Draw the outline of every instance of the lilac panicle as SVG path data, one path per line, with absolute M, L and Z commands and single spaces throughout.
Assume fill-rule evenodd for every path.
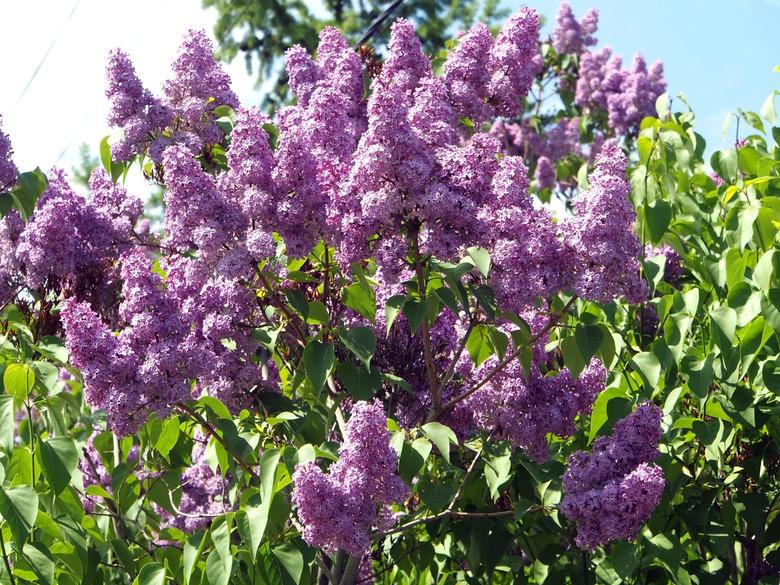
M 213 57 L 213 45 L 203 30 L 189 30 L 185 36 L 176 59 L 172 66 L 174 77 L 165 83 L 164 90 L 168 104 L 184 124 L 185 128 L 196 135 L 207 145 L 222 142 L 222 132 L 213 120 L 213 109 L 223 105 L 238 108 L 239 104 L 238 99 L 230 86 L 230 77 Z
M 562 513 L 577 524 L 576 544 L 581 548 L 589 550 L 613 540 L 635 538 L 641 526 L 649 517 L 660 501 L 665 483 L 662 470 L 652 463 L 658 456 L 658 443 L 662 433 L 661 425 L 662 411 L 650 403 L 643 403 L 629 416 L 616 423 L 611 437 L 601 437 L 594 442 L 591 452 L 577 451 L 568 458 L 563 480 L 565 494 L 561 506 Z
M 0 192 L 4 191 L 12 187 L 16 182 L 18 170 L 12 159 L 13 154 L 13 150 L 9 136 L 2 131 L 2 116 L 0 116 Z
M 487 103 L 488 91 L 491 76 L 485 58 L 493 44 L 493 38 L 487 26 L 478 22 L 465 35 L 460 38 L 458 46 L 450 52 L 444 64 L 441 79 L 448 91 L 451 104 L 459 117 L 470 118 L 476 125 L 490 117 L 491 111 Z
M 499 115 L 512 116 L 517 114 L 523 97 L 527 95 L 534 78 L 541 69 L 542 63 L 538 48 L 539 20 L 538 14 L 531 9 L 524 7 L 506 21 L 491 48 L 488 61 L 491 77 L 488 91 L 490 100 Z
M 585 299 L 601 302 L 608 302 L 622 296 L 631 302 L 641 302 L 648 294 L 646 284 L 640 276 L 638 257 L 641 253 L 641 245 L 633 230 L 636 217 L 634 209 L 628 197 L 630 188 L 626 174 L 627 159 L 618 144 L 611 142 L 605 145 L 597 158 L 595 171 L 590 175 L 590 185 L 587 191 L 579 194 L 574 201 L 575 217 L 568 222 L 569 244 L 578 257 L 574 286 L 574 290 Z
M 119 48 L 110 53 L 107 68 L 108 85 L 105 93 L 110 105 L 108 119 L 109 125 L 121 128 L 124 133 L 122 140 L 111 147 L 111 155 L 118 160 L 128 160 L 134 156 L 144 153 L 150 141 L 172 121 L 173 112 L 144 88 L 128 55 Z
M 340 449 L 340 457 L 326 475 L 314 462 L 297 466 L 293 478 L 294 487 L 292 499 L 304 528 L 303 536 L 307 543 L 329 552 L 343 550 L 354 555 L 360 555 L 368 549 L 370 531 L 374 528 L 387 528 L 392 521 L 389 515 L 389 505 L 404 500 L 409 495 L 409 489 L 395 472 L 397 464 L 397 455 L 390 445 L 390 437 L 381 403 L 375 400 L 373 403 L 359 402 L 353 406 L 351 416 L 346 426 L 344 441 Z
M 409 99 L 421 79 L 431 75 L 431 65 L 430 60 L 423 52 L 422 45 L 415 32 L 413 24 L 406 19 L 400 18 L 392 24 L 390 40 L 388 44 L 388 55 L 378 79 L 379 83 L 384 85 L 392 83 Z
M 322 73 L 305 48 L 299 45 L 295 45 L 286 51 L 285 58 L 286 69 L 289 81 L 290 88 L 298 99 L 298 105 L 305 107 L 310 97 L 316 86 L 317 81 L 322 77 Z
M 552 45 L 559 54 L 567 54 L 580 55 L 587 47 L 597 44 L 594 35 L 597 29 L 598 21 L 598 10 L 592 9 L 578 22 L 569 4 L 565 2 L 560 5 L 556 20 L 556 26 L 552 34 Z

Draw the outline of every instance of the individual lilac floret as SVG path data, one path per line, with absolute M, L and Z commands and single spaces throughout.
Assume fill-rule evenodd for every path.
M 13 151 L 9 136 L 2 131 L 2 116 L 0 116 L 0 192 L 10 189 L 16 182 L 18 170 L 12 159 Z
M 342 550 L 354 555 L 362 555 L 368 547 L 370 531 L 374 528 L 385 529 L 392 523 L 388 505 L 403 501 L 408 495 L 409 489 L 395 472 L 397 464 L 397 455 L 390 445 L 390 437 L 381 403 L 375 403 L 359 402 L 355 404 L 345 430 L 345 439 L 340 449 L 340 458 L 326 474 L 313 462 L 297 466 L 293 478 L 294 487 L 292 499 L 304 528 L 303 536 L 308 544 L 321 548 L 329 553 Z
M 213 57 L 213 45 L 203 30 L 190 30 L 185 36 L 176 59 L 172 66 L 174 77 L 165 83 L 164 90 L 168 104 L 188 129 L 209 145 L 221 142 L 223 138 L 222 132 L 213 120 L 213 112 L 217 107 L 225 105 L 234 108 L 239 106 L 238 99 L 230 86 L 230 77 Z
M 647 287 L 640 275 L 638 258 L 641 252 L 641 244 L 633 230 L 636 217 L 634 209 L 628 197 L 630 188 L 626 174 L 627 159 L 617 143 L 612 142 L 605 145 L 597 158 L 595 171 L 590 175 L 590 185 L 587 191 L 579 194 L 574 201 L 575 217 L 567 222 L 569 243 L 578 258 L 574 283 L 574 291 L 585 299 L 601 302 L 608 302 L 623 296 L 628 302 L 640 302 L 647 296 Z
M 111 153 L 114 159 L 123 161 L 128 160 L 134 156 L 144 154 L 151 140 L 172 122 L 173 112 L 143 87 L 127 54 L 118 48 L 110 53 L 107 69 L 108 86 L 106 90 L 106 96 L 110 102 L 108 120 L 109 125 L 121 128 L 124 133 L 122 140 L 111 147 Z
M 591 453 L 578 451 L 567 458 L 568 467 L 563 477 L 564 496 L 561 506 L 562 513 L 577 524 L 576 545 L 583 549 L 590 550 L 614 540 L 635 538 L 642 525 L 650 516 L 660 501 L 665 483 L 661 468 L 651 463 L 658 457 L 658 443 L 662 433 L 661 425 L 662 411 L 650 403 L 643 403 L 629 416 L 616 423 L 611 437 L 601 437 L 595 441 Z
M 565 2 L 560 5 L 556 21 L 556 26 L 552 34 L 552 45 L 559 54 L 568 54 L 579 55 L 588 47 L 596 44 L 596 38 L 593 36 L 597 29 L 598 23 L 598 10 L 592 9 L 587 12 L 581 21 L 577 21 L 569 4 Z
M 529 92 L 534 77 L 541 71 L 542 63 L 538 45 L 538 39 L 540 22 L 538 15 L 534 10 L 524 7 L 506 21 L 490 50 L 488 61 L 491 77 L 488 91 L 490 100 L 498 114 L 511 117 L 517 114 L 522 100 Z

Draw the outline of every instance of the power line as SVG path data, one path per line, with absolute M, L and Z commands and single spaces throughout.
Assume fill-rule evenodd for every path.
M 42 67 L 48 58 L 53 48 L 75 13 L 81 1 L 82 0 L 76 0 L 75 4 L 58 32 L 49 45 L 45 53 L 36 67 L 20 95 L 14 107 L 15 109 L 19 105 L 34 81 Z

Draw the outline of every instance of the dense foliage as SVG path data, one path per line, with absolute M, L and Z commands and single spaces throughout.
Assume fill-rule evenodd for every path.
M 114 50 L 107 66 L 109 122 L 121 132 L 101 143 L 101 167 L 90 176 L 88 198 L 74 190 L 61 170 L 17 172 L 9 138 L 0 132 L 0 470 L 0 582 L 20 583 L 286 583 L 777 583 L 780 564 L 780 251 L 780 147 L 772 94 L 760 114 L 738 111 L 735 147 L 715 152 L 707 165 L 692 111 L 672 109 L 661 66 L 635 57 L 628 68 L 608 49 L 596 49 L 597 13 L 576 18 L 564 3 L 550 39 L 539 39 L 539 15 L 523 7 L 494 34 L 481 23 L 459 36 L 444 58 L 431 61 L 408 19 L 394 21 L 385 60 L 365 63 L 339 30 L 324 28 L 314 57 L 302 46 L 287 50 L 287 74 L 296 102 L 269 116 L 239 104 L 204 32 L 189 32 L 160 95 L 144 87 L 127 54 Z M 142 202 L 123 187 L 126 175 L 139 172 L 164 190 L 165 217 L 159 234 L 144 219 Z

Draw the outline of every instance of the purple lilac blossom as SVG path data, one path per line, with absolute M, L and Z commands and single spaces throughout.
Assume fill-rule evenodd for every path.
M 16 182 L 18 170 L 12 159 L 13 154 L 13 150 L 9 136 L 2 131 L 2 116 L 0 116 L 0 192 L 10 189 Z
M 491 434 L 494 439 L 508 439 L 514 447 L 524 449 L 532 459 L 542 462 L 549 457 L 547 435 L 551 434 L 563 437 L 571 436 L 576 430 L 574 419 L 578 414 L 588 414 L 597 395 L 604 389 L 606 374 L 603 364 L 595 358 L 577 380 L 573 380 L 568 370 L 564 369 L 553 375 L 543 375 L 535 362 L 527 377 L 518 361 L 511 363 L 479 390 L 467 399 L 477 427 Z M 480 379 L 497 364 L 496 358 L 491 358 L 478 370 L 475 379 Z
M 556 26 L 552 34 L 552 45 L 559 54 L 566 54 L 579 55 L 588 47 L 596 44 L 595 34 L 598 24 L 598 11 L 594 9 L 589 10 L 583 17 L 581 21 L 577 21 L 569 4 L 564 2 L 560 5 L 556 20 Z
M 113 217 L 102 208 L 90 203 L 72 190 L 63 171 L 53 168 L 49 174 L 49 184 L 39 200 L 32 217 L 19 238 L 16 254 L 18 262 L 24 266 L 26 284 L 33 289 L 48 287 L 61 290 L 67 295 L 91 301 L 96 307 L 107 307 L 115 298 L 116 293 L 114 264 L 120 253 L 128 248 L 128 233 L 118 231 L 122 222 L 114 223 L 120 216 Z
M 0 219 L 0 307 L 12 301 L 24 281 L 24 276 L 21 271 L 22 265 L 17 256 L 16 250 L 24 227 L 24 222 L 17 210 L 11 210 L 7 215 Z
M 567 221 L 564 229 L 568 238 L 568 244 L 577 256 L 573 288 L 577 294 L 588 300 L 607 302 L 622 296 L 630 302 L 641 302 L 647 296 L 647 287 L 640 275 L 638 258 L 641 252 L 641 244 L 633 230 L 636 217 L 634 209 L 628 197 L 630 188 L 626 174 L 627 160 L 619 145 L 613 142 L 605 145 L 597 158 L 595 170 L 589 177 L 590 183 L 588 190 L 579 194 L 574 200 L 575 216 Z
M 118 48 L 110 53 L 107 68 L 108 86 L 105 93 L 110 103 L 108 122 L 110 126 L 122 128 L 124 134 L 122 139 L 111 146 L 112 157 L 117 160 L 126 161 L 136 155 L 143 155 L 155 135 L 159 133 L 172 122 L 173 112 L 148 91 L 143 86 L 128 55 Z
M 372 403 L 358 402 L 353 405 L 350 418 L 346 425 L 344 441 L 339 451 L 340 457 L 326 474 L 313 462 L 297 466 L 293 477 L 294 486 L 292 499 L 304 528 L 303 536 L 308 544 L 321 548 L 329 553 L 342 550 L 354 555 L 362 555 L 368 548 L 370 532 L 373 528 L 385 529 L 393 522 L 389 510 L 389 504 L 401 502 L 408 497 L 409 489 L 395 472 L 397 465 L 397 454 L 390 446 L 390 434 L 386 427 L 386 419 L 381 403 L 377 400 Z
M 587 110 L 598 109 L 607 112 L 609 125 L 618 136 L 635 131 L 642 119 L 647 116 L 655 115 L 655 101 L 666 89 L 666 82 L 663 76 L 663 67 L 660 61 L 654 62 L 648 69 L 642 56 L 636 54 L 629 69 L 623 71 L 621 57 L 613 55 L 610 48 L 605 47 L 596 53 L 586 52 L 582 56 L 576 90 L 576 103 Z
M 213 56 L 213 45 L 203 30 L 190 30 L 185 36 L 176 59 L 172 66 L 174 77 L 165 83 L 164 90 L 168 106 L 173 110 L 185 129 L 193 134 L 206 146 L 222 142 L 224 136 L 214 120 L 214 110 L 220 106 L 229 106 L 237 109 L 240 103 L 230 86 L 230 78 Z M 191 144 L 197 154 L 197 142 Z
M 611 437 L 600 437 L 594 443 L 590 453 L 578 451 L 567 458 L 568 467 L 563 477 L 564 495 L 561 505 L 562 513 L 577 524 L 576 545 L 583 549 L 589 550 L 614 540 L 635 538 L 641 526 L 650 516 L 660 501 L 665 482 L 661 468 L 652 463 L 659 454 L 657 446 L 662 433 L 661 425 L 662 411 L 650 403 L 643 403 L 629 416 L 616 423 Z
M 539 53 L 538 38 L 540 24 L 538 14 L 530 8 L 523 7 L 506 21 L 491 48 L 488 59 L 491 76 L 488 92 L 490 101 L 494 106 L 497 114 L 511 117 L 518 113 L 522 98 L 529 92 L 533 79 L 542 69 L 542 59 Z

